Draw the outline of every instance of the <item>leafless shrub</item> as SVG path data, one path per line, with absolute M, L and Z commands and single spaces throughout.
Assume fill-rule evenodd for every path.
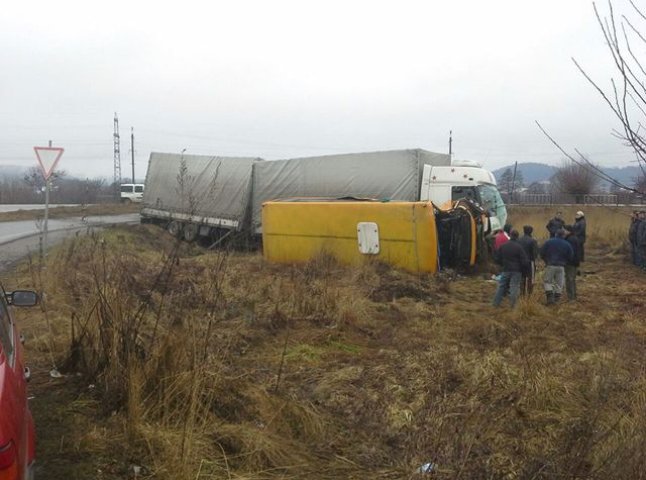
M 591 170 L 571 161 L 564 160 L 561 165 L 556 171 L 552 178 L 552 183 L 556 191 L 560 193 L 565 193 L 580 196 L 586 195 L 594 192 L 600 181 L 599 177 L 594 174 Z M 581 204 L 583 200 L 581 197 Z

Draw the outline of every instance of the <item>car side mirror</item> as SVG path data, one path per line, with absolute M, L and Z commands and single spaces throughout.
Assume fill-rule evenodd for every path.
M 16 291 L 6 293 L 7 303 L 11 305 L 18 306 L 33 306 L 37 305 L 39 299 L 37 293 L 33 291 L 29 290 L 14 290 Z

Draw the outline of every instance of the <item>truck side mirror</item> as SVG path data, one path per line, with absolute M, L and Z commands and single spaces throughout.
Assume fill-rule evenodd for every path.
M 38 296 L 36 292 L 29 290 L 17 290 L 12 292 L 7 292 L 6 295 L 7 303 L 11 305 L 18 306 L 34 306 L 38 304 Z

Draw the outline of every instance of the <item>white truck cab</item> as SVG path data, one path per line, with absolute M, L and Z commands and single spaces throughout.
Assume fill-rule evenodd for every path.
M 488 223 L 485 227 L 485 233 L 490 233 L 498 229 L 502 229 L 507 220 L 507 211 L 503 200 L 498 190 L 495 178 L 491 172 L 482 168 L 477 162 L 465 161 L 455 161 L 449 166 L 437 166 L 425 165 L 423 170 L 422 183 L 420 194 L 420 201 L 431 201 L 438 205 L 442 205 L 448 202 L 464 198 L 470 199 L 481 205 L 488 214 Z

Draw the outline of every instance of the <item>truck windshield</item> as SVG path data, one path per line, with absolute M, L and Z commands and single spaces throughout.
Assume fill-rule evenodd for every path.
M 507 220 L 507 211 L 503 200 L 497 188 L 492 185 L 480 185 L 477 187 L 482 207 L 490 214 L 488 215 L 497 217 L 501 225 L 505 224 Z
M 470 186 L 453 186 L 451 190 L 452 194 L 452 201 L 460 200 L 466 198 L 474 201 L 478 198 L 474 187 Z

